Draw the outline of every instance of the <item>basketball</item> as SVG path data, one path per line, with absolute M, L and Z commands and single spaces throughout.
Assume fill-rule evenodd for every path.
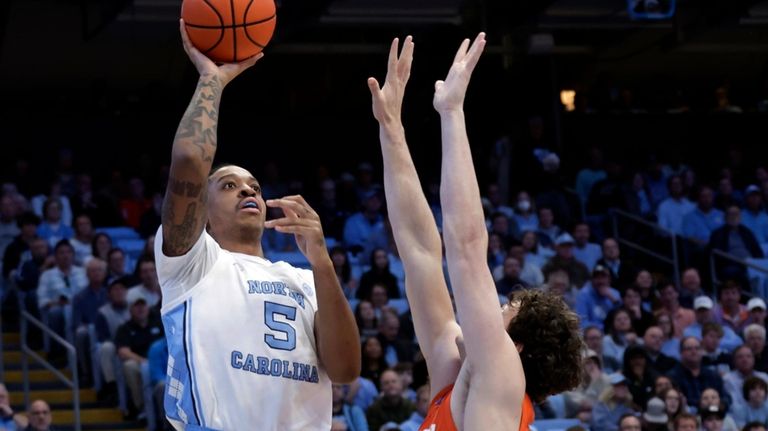
M 274 0 L 183 0 L 181 13 L 189 38 L 196 48 L 214 61 L 225 63 L 239 62 L 255 55 L 262 51 L 271 39 L 276 23 L 276 9 Z

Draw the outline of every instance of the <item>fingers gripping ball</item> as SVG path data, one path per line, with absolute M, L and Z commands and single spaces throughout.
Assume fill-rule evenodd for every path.
M 189 38 L 196 48 L 214 61 L 225 63 L 239 62 L 255 55 L 263 50 L 272 37 L 276 22 L 276 9 L 274 0 L 183 0 L 181 13 Z

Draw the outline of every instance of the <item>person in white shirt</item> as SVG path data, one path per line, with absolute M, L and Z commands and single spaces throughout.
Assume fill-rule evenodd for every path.
M 180 27 L 184 49 L 200 75 L 195 93 L 179 125 L 173 145 L 170 175 L 154 250 L 162 293 L 162 317 L 169 349 L 168 376 L 164 401 L 167 419 L 179 430 L 250 430 L 271 431 L 328 430 L 331 426 L 331 382 L 346 383 L 356 379 L 361 369 L 360 342 L 354 317 L 341 289 L 327 249 L 319 217 L 300 195 L 264 201 L 259 182 L 244 168 L 228 164 L 210 172 L 217 145 L 217 127 L 221 95 L 226 85 L 262 57 L 262 53 L 236 64 L 215 64 L 191 44 L 182 20 Z M 297 269 L 286 263 L 264 260 L 261 240 L 265 227 L 293 235 L 301 252 L 305 255 L 313 270 Z M 282 209 L 284 217 L 266 221 L 267 207 Z

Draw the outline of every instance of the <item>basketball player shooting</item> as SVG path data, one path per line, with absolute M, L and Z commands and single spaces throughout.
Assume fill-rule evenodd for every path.
M 185 51 L 201 75 L 195 93 L 180 123 L 173 145 L 169 182 L 163 206 L 162 219 L 155 246 L 158 274 L 163 292 L 162 315 L 169 347 L 168 380 L 165 397 L 165 411 L 176 430 L 329 430 L 331 425 L 331 382 L 345 383 L 354 380 L 360 373 L 360 344 L 356 322 L 340 288 L 327 250 L 319 217 L 300 195 L 264 201 L 258 181 L 247 170 L 230 164 L 210 172 L 217 145 L 218 108 L 225 85 L 261 59 L 261 54 L 235 64 L 217 65 L 192 46 L 181 22 L 181 34 Z M 265 227 L 294 235 L 300 249 L 311 265 L 312 271 L 295 268 L 283 262 L 274 263 L 264 259 L 260 240 Z M 285 217 L 265 221 L 267 207 L 280 207 Z
M 380 139 L 383 158 L 386 200 L 396 243 L 405 267 L 407 295 L 411 306 L 417 337 L 427 363 L 433 400 L 420 431 L 480 430 L 526 430 L 534 418 L 532 402 L 540 402 L 550 395 L 575 387 L 580 381 L 582 343 L 577 316 L 557 297 L 535 290 L 524 291 L 512 297 L 510 304 L 497 311 L 499 301 L 486 259 L 488 237 L 464 121 L 463 104 L 470 77 L 485 45 L 485 36 L 481 32 L 470 47 L 469 39 L 461 44 L 445 81 L 436 81 L 433 103 L 441 118 L 442 150 L 441 200 L 447 263 L 461 325 L 457 324 L 443 274 L 441 240 L 407 147 L 401 116 L 402 101 L 413 58 L 414 44 L 408 36 L 398 57 L 398 39 L 391 44 L 386 78 L 383 88 L 373 77 L 368 80 L 373 102 L 373 112 L 380 125 Z

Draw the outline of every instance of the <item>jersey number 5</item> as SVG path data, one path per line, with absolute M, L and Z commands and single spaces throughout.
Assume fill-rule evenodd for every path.
M 274 349 L 290 351 L 294 350 L 296 346 L 296 332 L 293 326 L 288 323 L 275 320 L 275 316 L 279 315 L 290 321 L 295 321 L 296 317 L 296 308 L 268 301 L 264 303 L 265 307 L 264 313 L 265 317 L 265 323 L 267 327 L 276 333 L 283 334 L 279 339 L 271 334 L 265 334 L 264 338 L 267 345 Z

